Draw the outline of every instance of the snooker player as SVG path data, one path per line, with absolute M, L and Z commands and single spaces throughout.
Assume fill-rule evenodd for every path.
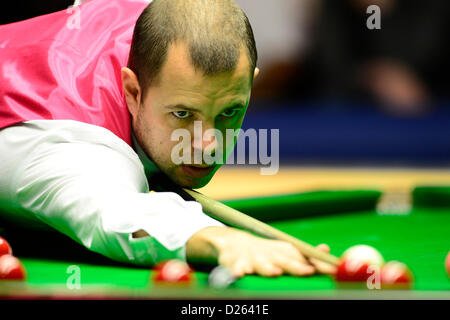
M 240 128 L 249 102 L 252 82 L 259 72 L 256 66 L 257 55 L 252 29 L 243 11 L 231 0 L 156 0 L 151 3 L 141 0 L 92 0 L 69 12 L 63 11 L 0 27 L 0 172 L 0 200 L 4 218 L 29 225 L 43 225 L 58 230 L 91 250 L 118 261 L 150 266 L 162 260 L 176 258 L 193 262 L 215 262 L 229 267 L 236 276 L 253 273 L 265 276 L 275 276 L 283 273 L 301 276 L 325 271 L 326 267 L 315 261 L 305 259 L 293 246 L 285 242 L 260 238 L 239 230 L 228 227 L 204 214 L 199 203 L 185 200 L 173 192 L 149 192 L 155 174 L 161 172 L 180 187 L 197 188 L 206 185 L 220 166 L 184 163 L 176 166 L 171 158 L 171 150 L 177 142 L 170 139 L 172 132 L 181 128 L 192 130 L 194 121 L 201 121 L 204 129 L 213 128 L 222 131 Z M 217 142 L 192 140 L 192 148 L 205 148 Z

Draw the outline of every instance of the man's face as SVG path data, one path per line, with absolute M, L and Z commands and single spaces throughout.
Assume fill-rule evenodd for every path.
M 137 139 L 146 153 L 164 173 L 176 183 L 184 187 L 199 188 L 207 184 L 219 168 L 221 164 L 194 163 L 194 152 L 203 154 L 205 150 L 221 148 L 224 156 L 234 141 L 226 141 L 226 129 L 240 129 L 250 98 L 251 86 L 249 61 L 243 48 L 238 64 L 233 71 L 210 76 L 206 76 L 191 65 L 187 46 L 183 44 L 175 44 L 170 46 L 167 59 L 161 71 L 157 82 L 148 89 L 143 103 L 138 102 L 139 106 L 132 111 L 133 127 Z M 172 152 L 175 146 L 179 145 L 180 141 L 172 141 L 171 136 L 176 129 L 187 129 L 190 133 L 190 160 L 180 164 L 175 164 L 172 157 Z M 219 130 L 224 138 L 223 144 L 219 139 L 203 140 L 203 132 L 209 129 Z M 194 135 L 194 122 L 201 125 L 203 131 L 201 135 Z

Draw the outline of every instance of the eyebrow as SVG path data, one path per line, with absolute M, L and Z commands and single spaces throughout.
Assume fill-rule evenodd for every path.
M 201 110 L 183 105 L 181 104 L 177 104 L 175 105 L 171 105 L 165 106 L 166 109 L 173 110 L 180 109 L 192 112 L 195 112 L 202 113 L 202 110 Z M 234 102 L 228 105 L 227 107 L 223 108 L 222 112 L 229 109 L 233 108 L 234 109 L 243 109 L 247 105 L 247 101 L 245 102 L 240 101 L 238 102 Z
M 178 109 L 182 109 L 187 111 L 196 112 L 201 112 L 201 110 L 195 108 L 189 107 L 186 106 L 181 104 L 176 104 L 178 105 L 169 105 L 164 107 L 167 109 L 173 110 Z
M 242 103 L 243 102 L 234 102 L 223 109 L 222 112 L 229 109 L 241 109 L 245 108 L 246 102 Z

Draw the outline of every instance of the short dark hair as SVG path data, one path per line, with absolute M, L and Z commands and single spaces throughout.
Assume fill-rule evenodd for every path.
M 128 63 L 128 67 L 136 73 L 144 95 L 146 90 L 158 76 L 166 59 L 169 45 L 177 41 L 184 41 L 188 44 L 190 57 L 194 68 L 199 69 L 206 75 L 210 75 L 234 70 L 238 62 L 242 46 L 244 46 L 250 63 L 250 81 L 252 81 L 257 59 L 257 52 L 252 28 L 246 15 L 233 0 L 154 0 L 142 12 L 135 25 Z

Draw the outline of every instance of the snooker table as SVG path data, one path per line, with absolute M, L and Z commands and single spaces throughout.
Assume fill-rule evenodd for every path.
M 415 281 L 411 290 L 400 291 L 394 290 L 343 289 L 329 275 L 316 275 L 308 277 L 282 276 L 270 279 L 250 274 L 238 280 L 229 288 L 220 290 L 208 287 L 208 269 L 195 269 L 195 282 L 188 286 L 157 286 L 151 279 L 153 273 L 151 269 L 121 264 L 89 251 L 65 236 L 54 232 L 28 231 L 26 236 L 14 226 L 1 222 L 0 234 L 10 242 L 14 253 L 24 264 L 27 274 L 26 281 L 0 281 L 0 298 L 7 299 L 310 299 L 450 299 L 450 279 L 447 275 L 444 266 L 445 255 L 450 251 L 450 187 L 416 187 L 412 194 L 398 210 L 399 197 L 391 197 L 391 207 L 380 211 L 378 206 L 384 194 L 377 190 L 323 190 L 282 195 L 247 198 L 224 201 L 227 205 L 242 211 L 294 236 L 314 245 L 328 243 L 334 256 L 340 256 L 344 250 L 353 245 L 364 244 L 373 246 L 379 250 L 386 260 L 396 260 L 406 263 L 414 274 Z M 80 276 L 79 287 L 72 276 L 76 270 Z

